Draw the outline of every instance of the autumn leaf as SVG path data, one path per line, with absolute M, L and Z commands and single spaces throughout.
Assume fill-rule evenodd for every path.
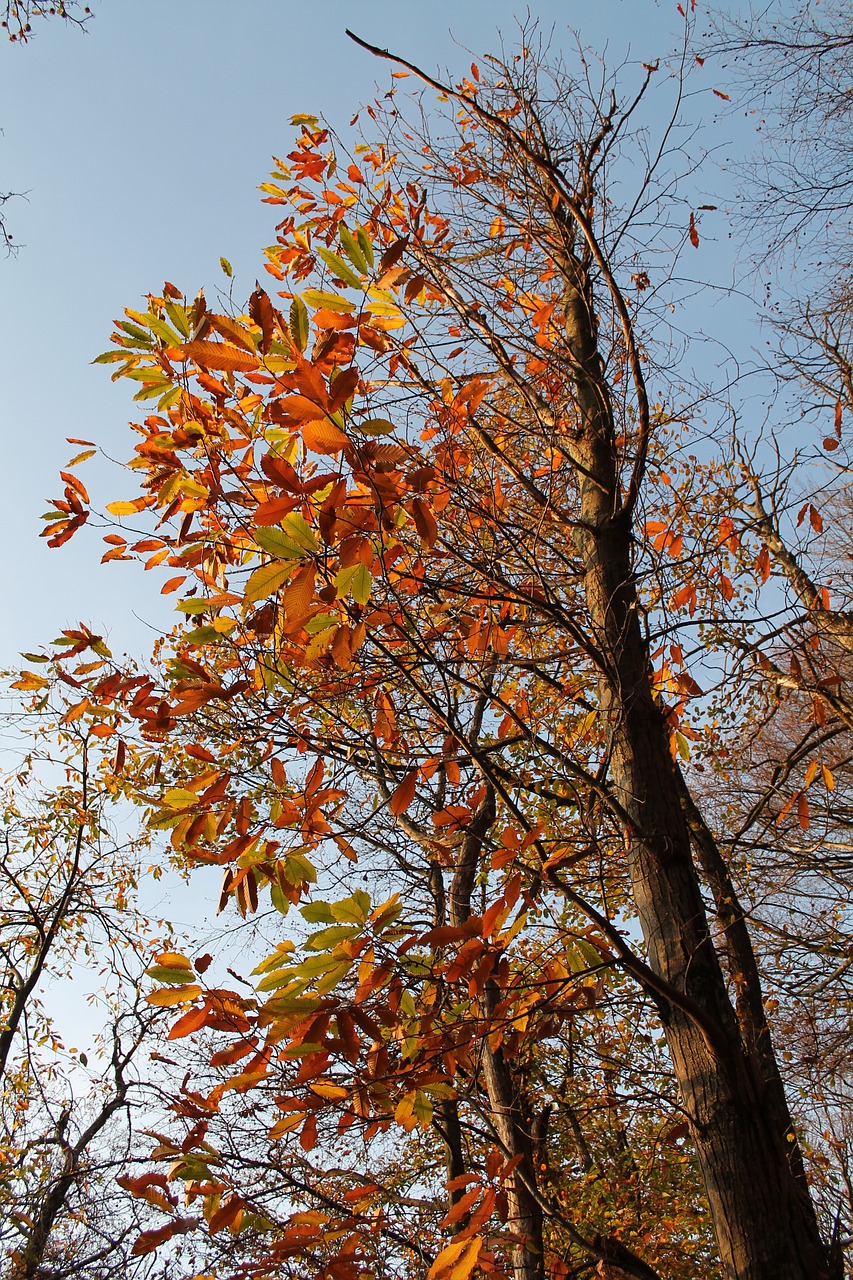
M 418 769 L 408 772 L 395 790 L 390 801 L 390 810 L 395 816 L 406 812 L 414 799 L 418 774 Z
M 227 343 L 217 343 L 201 340 L 184 343 L 181 349 L 184 356 L 193 360 L 203 368 L 232 372 L 245 372 L 255 370 L 258 366 L 257 357 L 238 347 Z

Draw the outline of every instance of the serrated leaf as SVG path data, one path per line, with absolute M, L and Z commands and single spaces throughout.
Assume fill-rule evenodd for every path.
M 196 999 L 202 992 L 202 988 L 196 984 L 191 985 L 161 988 L 146 995 L 147 1003 L 159 1007 L 167 1007 Z
M 340 244 L 357 271 L 363 274 L 367 273 L 368 267 L 366 258 L 359 244 L 347 227 L 341 224 L 338 231 Z
M 180 345 L 183 354 L 192 359 L 203 368 L 224 371 L 255 371 L 258 367 L 258 360 L 257 356 L 241 348 L 229 343 L 220 343 L 204 340 L 196 340 Z
M 253 572 L 247 581 L 244 594 L 247 603 L 254 603 L 271 595 L 286 581 L 292 570 L 292 565 L 288 563 L 273 562 L 260 567 Z
M 305 905 L 300 908 L 300 913 L 307 922 L 312 923 L 333 923 L 335 919 L 331 905 L 323 901 L 314 901 Z
M 318 251 L 318 255 L 335 276 L 353 288 L 362 289 L 362 283 L 358 275 L 337 254 L 326 248 L 320 247 Z
M 369 267 L 373 268 L 374 262 L 374 254 L 372 242 L 364 228 L 359 226 L 356 231 L 356 237 L 360 248 Z
M 360 433 L 370 436 L 381 436 L 395 433 L 396 428 L 394 424 L 389 420 L 382 418 L 371 418 L 353 424 Z
M 312 289 L 306 289 L 303 294 L 304 301 L 315 310 L 324 309 L 342 313 L 352 313 L 355 309 L 355 305 L 352 301 L 334 293 Z
M 289 319 L 291 332 L 296 346 L 300 352 L 304 352 L 307 345 L 309 333 L 309 318 L 307 308 L 301 298 L 295 297 L 291 303 Z
M 350 583 L 350 594 L 355 603 L 363 606 L 368 602 L 371 591 L 373 578 L 369 570 L 360 562 L 356 567 Z
M 349 940 L 358 935 L 359 929 L 357 925 L 334 924 L 329 927 L 321 930 L 309 936 L 304 945 L 306 950 L 313 951 L 328 951 L 343 940 Z

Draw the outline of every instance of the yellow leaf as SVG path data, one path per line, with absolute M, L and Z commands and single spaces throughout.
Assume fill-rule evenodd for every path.
M 449 1274 L 448 1280 L 466 1280 L 475 1268 L 480 1255 L 481 1237 L 474 1237 L 470 1242 L 468 1248 L 453 1267 Z
M 140 504 L 136 501 L 118 501 L 107 504 L 106 509 L 110 514 L 117 516 L 124 516 L 136 514 L 140 509 Z
M 35 691 L 46 687 L 50 684 L 47 679 L 28 671 L 24 671 L 18 680 L 12 684 L 12 688 L 23 691 Z
M 310 1090 L 317 1095 L 323 1098 L 335 1101 L 345 1099 L 348 1095 L 348 1091 L 345 1087 L 322 1081 L 317 1081 L 309 1085 Z
M 168 1007 L 183 1003 L 190 1002 L 203 992 L 199 985 L 192 984 L 173 988 L 162 988 L 148 994 L 145 999 L 149 1004 L 161 1007 Z
M 286 581 L 292 571 L 292 564 L 287 562 L 274 562 L 262 566 L 254 571 L 247 582 L 245 590 L 245 600 L 249 603 L 253 603 L 272 594 Z
M 428 1273 L 428 1280 L 434 1280 L 451 1266 L 469 1246 L 469 1241 L 457 1239 L 443 1249 L 436 1257 Z M 479 1238 L 475 1238 L 479 1246 Z
M 155 958 L 158 964 L 168 967 L 184 968 L 188 970 L 192 968 L 190 960 L 180 953 L 166 951 L 157 954 Z

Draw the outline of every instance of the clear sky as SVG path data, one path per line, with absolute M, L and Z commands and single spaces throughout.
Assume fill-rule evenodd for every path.
M 108 370 L 89 361 L 109 345 L 110 320 L 170 279 L 191 294 L 204 285 L 210 298 L 224 281 L 217 263 L 224 254 L 236 269 L 236 298 L 246 298 L 260 269 L 260 247 L 272 240 L 276 211 L 262 204 L 256 185 L 267 177 L 269 156 L 287 148 L 291 114 L 317 111 L 342 128 L 378 82 L 386 89 L 389 72 L 344 37 L 347 24 L 373 43 L 389 46 L 429 67 L 465 72 L 471 57 L 497 48 L 499 31 L 511 44 L 526 7 L 510 0 L 364 0 L 356 6 L 335 0 L 99 0 L 87 35 L 44 21 L 27 47 L 0 46 L 0 190 L 26 191 L 29 198 L 6 207 L 20 253 L 0 264 L 0 426 L 3 441 L 0 512 L 5 621 L 0 639 L 0 665 L 13 665 L 18 650 L 35 647 L 80 619 L 107 633 L 116 649 L 148 650 L 147 624 L 167 623 L 171 611 L 156 582 L 126 564 L 99 567 L 100 535 L 88 532 L 52 553 L 37 538 L 45 497 L 61 493 L 56 473 L 76 451 L 64 437 L 93 439 L 122 460 L 132 449 L 126 423 L 134 413 L 127 384 L 111 385 Z M 672 0 L 533 0 L 529 11 L 558 47 L 570 41 L 569 26 L 611 59 L 653 60 L 674 48 L 682 22 Z M 90 462 L 79 471 L 98 502 L 132 495 L 129 481 Z M 709 84 L 702 110 L 715 114 Z

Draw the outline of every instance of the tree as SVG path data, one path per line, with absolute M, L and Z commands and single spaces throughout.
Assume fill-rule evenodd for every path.
M 0 1202 L 4 1210 L 0 1236 L 5 1275 L 15 1279 L 128 1276 L 132 1269 L 131 1248 L 146 1220 L 131 1196 L 115 1187 L 115 1177 L 126 1165 L 132 1110 L 143 1102 L 139 1062 L 152 1042 L 158 1012 L 136 993 L 152 947 L 151 925 L 137 909 L 135 898 L 143 852 L 152 843 L 148 831 L 119 835 L 129 816 L 119 772 L 124 747 L 115 755 L 113 716 L 104 709 L 76 709 L 48 677 L 30 672 L 12 687 L 36 694 L 35 706 L 13 703 L 3 713 L 4 749 L 15 757 L 2 780 L 2 814 L 0 944 L 2 1023 L 0 1030 Z M 69 990 L 85 969 L 95 969 L 105 1025 L 99 1056 L 66 1047 L 56 1026 L 57 991 Z
M 733 706 L 759 719 L 775 637 L 756 640 L 771 549 L 754 514 L 736 526 L 744 476 L 729 459 L 691 457 L 693 412 L 667 393 L 655 342 L 665 280 L 680 249 L 700 244 L 696 213 L 684 218 L 665 137 L 637 176 L 638 120 L 654 68 L 624 105 L 607 79 L 591 97 L 589 73 L 547 67 L 527 48 L 447 86 L 398 58 L 396 76 L 416 75 L 451 107 L 403 124 L 395 105 L 368 109 L 384 140 L 347 157 L 315 117 L 297 117 L 298 140 L 263 192 L 285 212 L 265 265 L 287 302 L 285 311 L 258 285 L 244 315 L 217 313 L 171 284 L 120 323 L 104 357 L 155 408 L 136 429 L 139 495 L 107 508 L 115 517 L 155 516 L 141 535 L 110 532 L 105 560 L 138 556 L 169 565 L 186 625 L 161 646 L 159 669 L 143 676 L 95 659 L 75 674 L 98 705 L 118 701 L 169 754 L 136 780 L 181 858 L 224 866 L 223 902 L 251 915 L 264 888 L 282 916 L 296 903 L 314 932 L 282 939 L 257 969 L 254 993 L 214 986 L 181 954 L 164 958 L 156 975 L 181 1012 L 169 1035 L 220 1038 L 210 1066 L 237 1072 L 182 1101 L 183 1135 L 159 1151 L 215 1233 L 228 1230 L 252 1274 L 427 1274 L 435 1280 L 508 1269 L 519 1280 L 597 1271 L 606 1276 L 694 1275 L 713 1267 L 708 1211 L 722 1274 L 745 1279 L 841 1276 L 838 1237 L 816 1211 L 774 1044 L 766 951 L 741 896 L 754 882 L 741 862 L 737 813 L 716 804 L 707 773 L 722 771 L 738 732 Z M 206 1136 L 245 1093 L 255 1125 L 276 1110 L 263 1170 L 279 1178 L 277 1215 L 242 1178 L 249 1145 L 227 1158 Z M 60 546 L 88 517 L 87 495 L 71 472 L 46 536 Z M 638 1153 L 654 1133 L 662 1158 L 644 1170 Z M 608 196 L 620 178 L 637 184 L 620 206 Z M 837 712 L 824 683 L 815 694 L 828 719 Z M 701 690 L 721 670 L 715 697 Z

